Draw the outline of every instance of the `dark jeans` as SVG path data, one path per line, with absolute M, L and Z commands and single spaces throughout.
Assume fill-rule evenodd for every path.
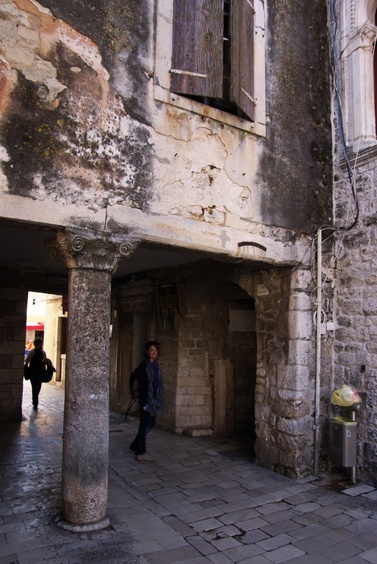
M 138 455 L 143 455 L 146 451 L 146 437 L 149 431 L 155 426 L 156 416 L 151 416 L 149 412 L 148 412 L 141 408 L 140 419 L 138 432 L 134 440 L 130 446 L 130 450 L 134 451 Z
M 34 407 L 38 407 L 38 403 L 39 395 L 41 388 L 42 384 L 40 378 L 36 376 L 31 376 L 30 379 L 31 384 L 32 388 L 32 402 Z

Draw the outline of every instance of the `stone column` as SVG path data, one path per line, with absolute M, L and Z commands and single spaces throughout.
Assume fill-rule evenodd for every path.
M 108 484 L 109 371 L 109 341 L 111 298 L 111 277 L 121 259 L 133 253 L 137 245 L 129 236 L 112 234 L 108 232 L 97 232 L 87 229 L 70 226 L 63 232 L 58 232 L 56 239 L 49 244 L 51 254 L 65 263 L 69 273 L 67 359 L 65 392 L 62 477 L 62 517 L 56 521 L 59 526 L 68 530 L 79 531 L 96 530 L 110 525 L 107 518 Z

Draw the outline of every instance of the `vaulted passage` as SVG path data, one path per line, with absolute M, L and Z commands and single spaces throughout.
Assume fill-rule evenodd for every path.
M 156 271 L 151 275 L 139 280 L 127 280 L 114 291 L 110 392 L 112 408 L 120 413 L 125 411 L 130 399 L 128 384 L 130 371 L 139 363 L 142 344 L 146 339 L 157 339 L 161 344 L 160 363 L 164 370 L 165 394 L 165 409 L 159 420 L 159 425 L 174 432 L 193 435 L 237 436 L 245 440 L 252 452 L 255 436 L 255 394 L 257 351 L 255 302 L 253 297 L 231 280 L 234 269 L 233 265 L 204 261 L 200 261 L 169 271 Z M 177 294 L 177 310 L 174 314 L 162 316 L 158 307 L 156 294 L 161 287 L 171 286 Z

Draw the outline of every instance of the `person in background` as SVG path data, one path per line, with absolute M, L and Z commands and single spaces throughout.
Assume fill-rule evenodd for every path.
M 28 354 L 31 349 L 32 351 L 33 346 L 33 342 L 31 339 L 30 341 L 26 341 L 25 345 L 24 358 L 24 363 L 26 360 L 27 354 Z
M 41 338 L 37 337 L 34 341 L 34 347 L 27 355 L 25 360 L 25 364 L 30 364 L 30 379 L 32 390 L 32 399 L 33 409 L 36 410 L 38 409 L 39 396 L 42 384 L 39 374 L 41 371 L 41 365 L 46 364 L 46 354 L 43 348 L 43 342 Z
M 145 344 L 144 351 L 144 360 L 135 370 L 137 373 L 139 384 L 140 419 L 138 432 L 135 438 L 129 447 L 129 451 L 136 455 L 136 459 L 140 461 L 151 461 L 156 460 L 146 452 L 146 438 L 148 433 L 155 426 L 156 416 L 163 410 L 163 385 L 162 374 L 157 359 L 159 352 L 159 344 L 155 341 L 149 341 Z

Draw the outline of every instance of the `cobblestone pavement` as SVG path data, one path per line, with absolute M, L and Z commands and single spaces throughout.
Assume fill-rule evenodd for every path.
M 53 519 L 59 514 L 64 391 L 51 384 L 44 384 L 40 396 L 40 410 L 36 413 L 31 410 L 30 386 L 25 383 L 22 423 L 3 424 L 0 440 L 0 564 L 58 563 L 63 564 L 177 563 L 198 564 L 211 562 L 218 564 L 232 563 L 265 564 L 277 563 L 304 564 L 331 563 L 354 564 L 377 563 L 377 491 L 372 488 L 348 485 L 346 493 L 332 491 L 327 480 L 294 480 L 255 466 L 241 444 L 220 438 L 178 436 L 156 429 L 151 432 L 148 442 L 150 453 L 156 456 L 156 462 L 138 462 L 128 451 L 128 446 L 137 429 L 137 420 L 110 413 L 109 500 L 108 514 L 111 524 L 106 530 L 88 533 L 73 533 L 57 528 Z

